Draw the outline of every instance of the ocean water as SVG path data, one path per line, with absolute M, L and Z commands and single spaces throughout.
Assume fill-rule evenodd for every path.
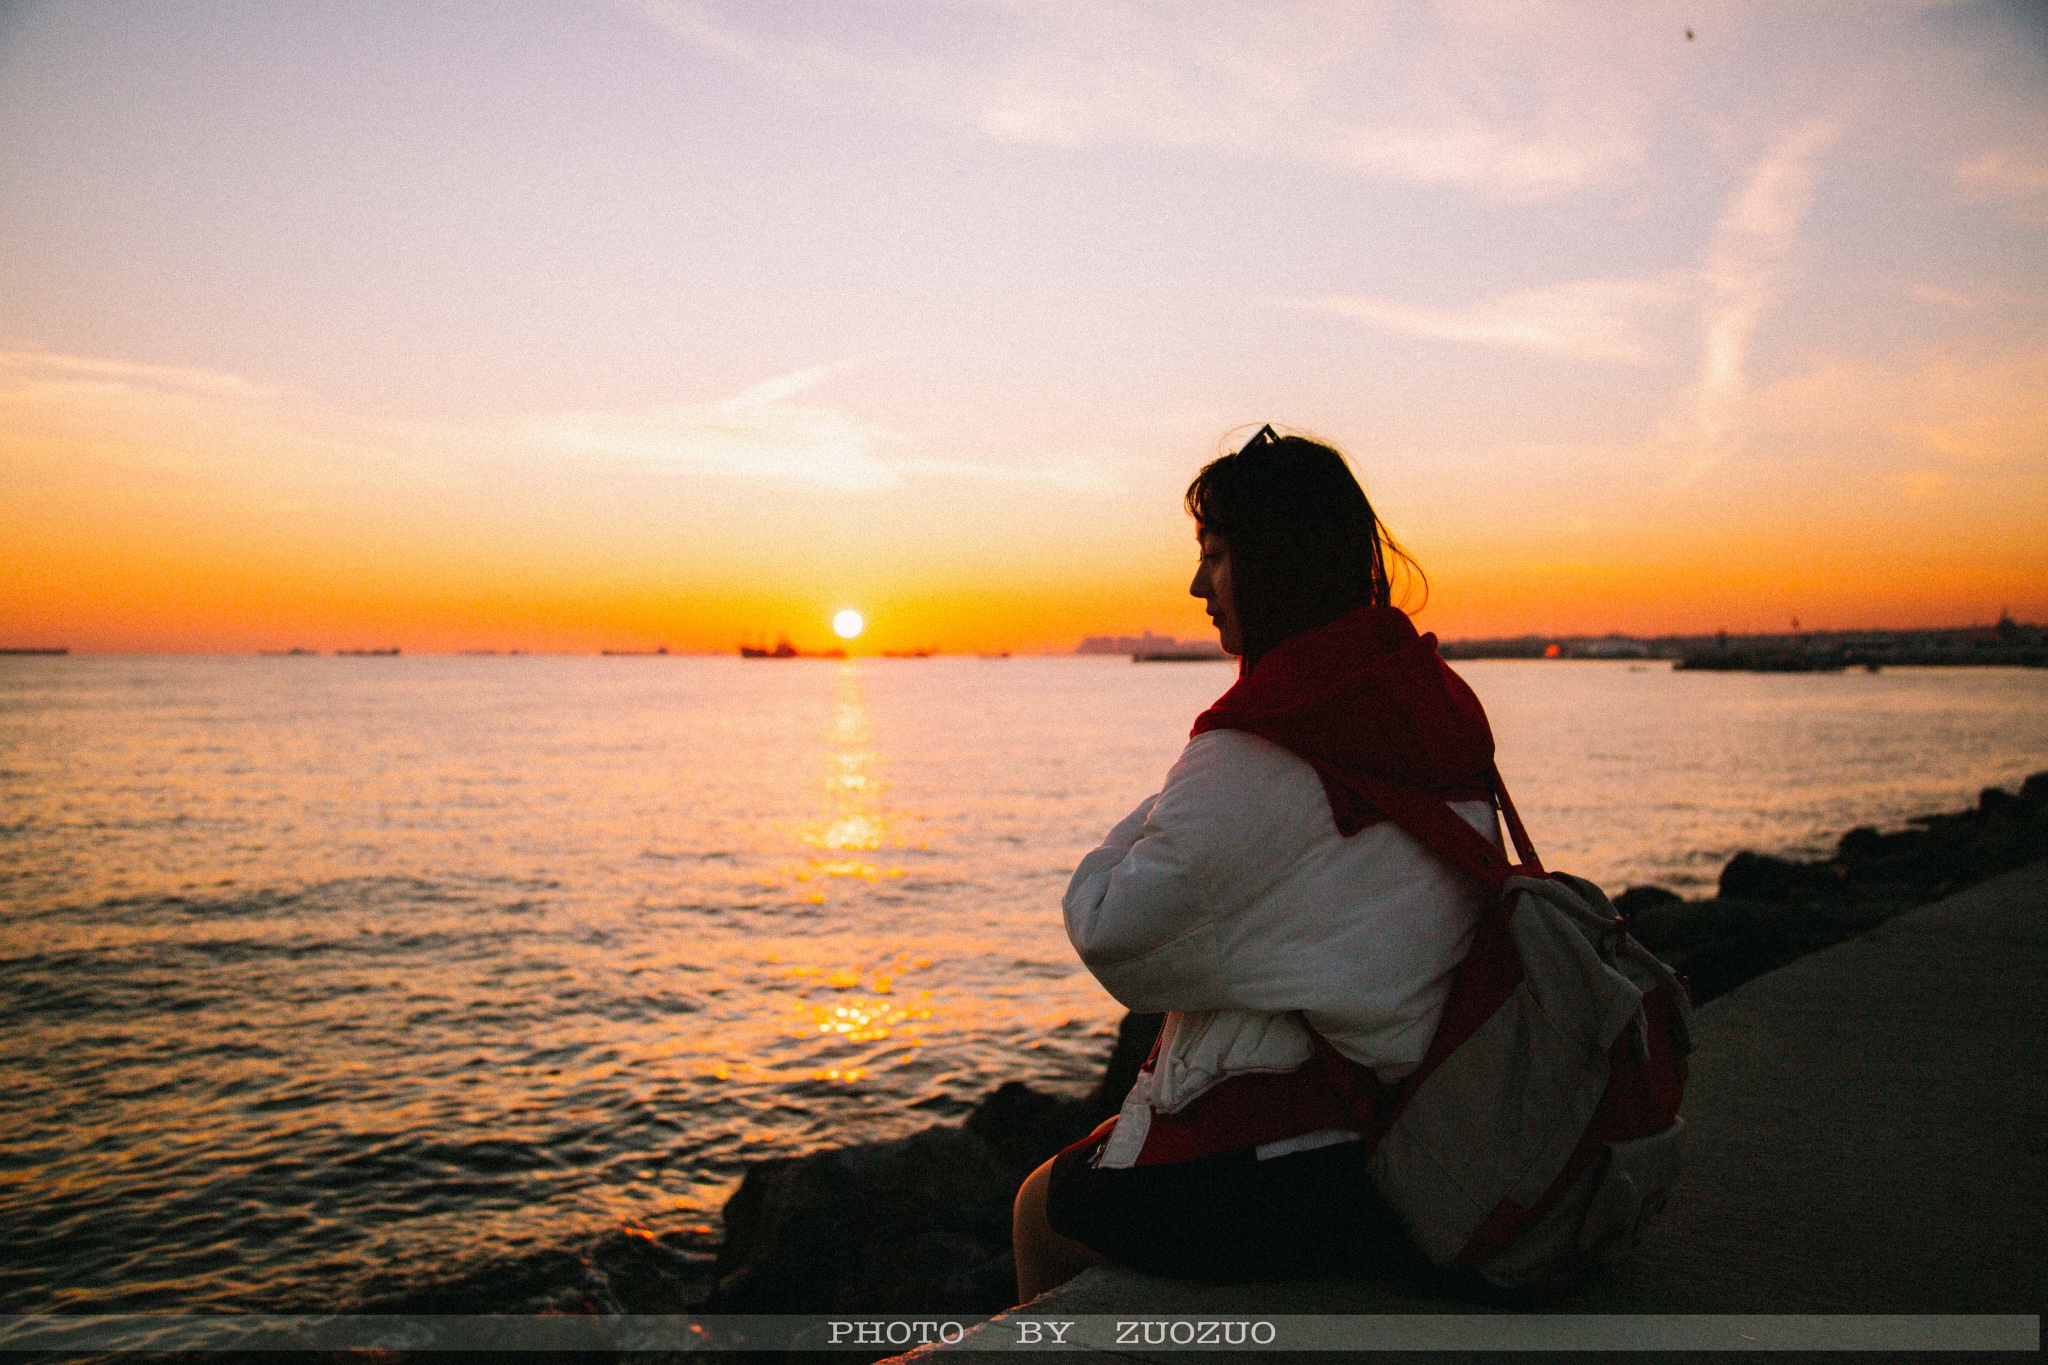
M 1093 1081 L 1121 1009 L 1078 967 L 1060 929 L 1059 898 L 1074 862 L 1164 775 L 1194 715 L 1231 682 L 1230 666 L 1074 658 L 785 661 L 675 658 L 0 658 L 0 1246 L 0 1312 L 331 1309 L 631 1228 L 716 1240 L 718 1208 L 750 1159 L 901 1133 L 954 1117 L 1003 1080 L 1081 1087 Z M 2048 765 L 2048 671 L 1938 670 L 1808 676 L 1694 674 L 1623 662 L 1479 662 L 1459 665 L 1490 709 L 1507 780 L 1547 861 L 1620 888 L 1649 882 L 1700 895 L 1739 848 L 1814 855 L 1850 827 L 1958 807 Z

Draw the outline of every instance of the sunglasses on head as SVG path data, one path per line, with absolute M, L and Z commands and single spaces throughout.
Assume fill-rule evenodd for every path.
M 1261 427 L 1240 449 L 1238 454 L 1242 455 L 1260 446 L 1277 443 L 1280 438 L 1269 424 Z

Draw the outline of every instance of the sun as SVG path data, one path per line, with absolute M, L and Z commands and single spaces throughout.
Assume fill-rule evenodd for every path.
M 864 627 L 864 620 L 860 613 L 850 608 L 837 612 L 832 620 L 832 628 L 840 638 L 850 641 L 859 635 Z

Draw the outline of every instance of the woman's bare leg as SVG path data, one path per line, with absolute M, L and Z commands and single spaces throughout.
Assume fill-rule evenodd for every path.
M 1049 1160 L 1036 1169 L 1024 1182 L 1016 1198 L 1013 1213 L 1013 1248 L 1020 1303 L 1025 1303 L 1069 1279 L 1090 1266 L 1103 1263 L 1106 1258 L 1056 1232 L 1046 1220 L 1046 1201 L 1053 1162 Z

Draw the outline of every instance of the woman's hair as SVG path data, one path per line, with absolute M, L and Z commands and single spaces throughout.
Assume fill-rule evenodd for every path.
M 1219 533 L 1229 548 L 1234 601 L 1247 668 L 1286 637 L 1326 624 L 1362 607 L 1393 605 L 1389 563 L 1420 580 L 1422 571 L 1385 530 L 1339 451 L 1299 436 L 1279 436 L 1266 426 L 1242 448 L 1207 464 L 1188 487 L 1184 505 L 1203 531 Z

